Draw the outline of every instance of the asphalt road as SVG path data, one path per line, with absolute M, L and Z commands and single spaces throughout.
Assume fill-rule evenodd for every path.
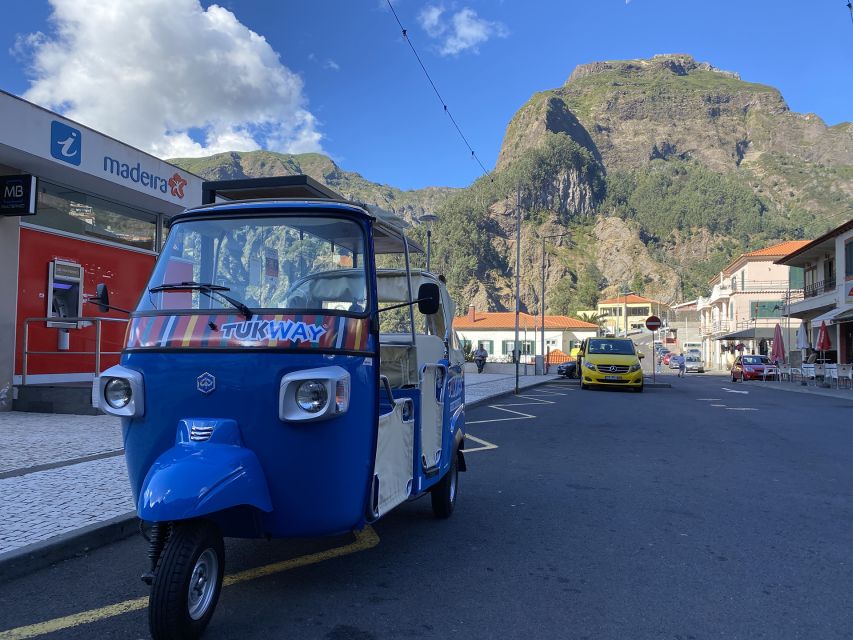
M 307 640 L 379 640 L 447 638 L 781 639 L 853 638 L 853 550 L 853 402 L 761 389 L 761 382 L 733 385 L 721 377 L 699 376 L 673 381 L 673 389 L 648 389 L 644 394 L 582 390 L 561 381 L 468 412 L 470 440 L 467 473 L 461 476 L 459 503 L 450 521 L 433 520 L 428 499 L 405 504 L 373 527 L 379 544 L 351 547 L 352 538 L 292 542 L 228 541 L 228 574 L 293 557 L 319 561 L 226 587 L 205 638 L 297 638 Z M 145 567 L 145 542 L 133 538 L 0 586 L 0 631 L 35 624 L 32 634 L 47 630 L 46 621 L 144 597 L 147 590 L 137 577 Z M 138 609 L 118 615 L 94 614 L 94 623 L 75 618 L 51 638 L 147 638 L 146 611 Z M 315 552 L 343 546 L 353 551 L 326 561 Z

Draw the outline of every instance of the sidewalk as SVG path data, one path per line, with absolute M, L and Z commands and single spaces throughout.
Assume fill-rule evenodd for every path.
M 80 553 L 87 547 L 109 542 L 109 536 L 98 530 L 106 526 L 125 536 L 133 527 L 124 526 L 136 516 L 123 455 L 120 419 L 109 416 L 88 416 L 10 412 L 0 412 L 0 434 L 5 444 L 0 450 L 0 577 L 7 578 L 21 573 L 23 564 L 32 569 Z M 466 373 L 466 405 L 473 406 L 515 389 L 515 375 Z M 556 375 L 542 376 L 520 376 L 519 385 L 524 388 L 556 379 Z

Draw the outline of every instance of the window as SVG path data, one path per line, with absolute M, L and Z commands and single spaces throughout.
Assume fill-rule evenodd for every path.
M 462 350 L 468 350 L 470 347 L 473 352 L 472 342 L 471 340 L 463 339 L 460 340 L 461 344 Z
M 845 246 L 845 277 L 853 277 L 853 238 L 852 240 L 848 240 Z
M 36 215 L 26 221 L 40 226 L 131 246 L 152 251 L 156 250 L 156 215 L 43 181 L 39 181 Z
M 835 282 L 835 262 L 834 258 L 829 258 L 824 261 L 823 265 L 824 277 L 824 282 L 826 283 Z
M 530 340 L 527 341 L 519 340 L 519 348 L 523 356 L 524 355 L 529 355 L 533 354 L 534 348 L 534 341 Z M 512 355 L 514 346 L 514 340 L 504 340 L 502 343 L 502 355 Z
M 341 218 L 310 216 L 278 216 L 251 218 L 190 219 L 174 225 L 150 281 L 149 288 L 187 281 L 193 281 L 226 287 L 223 291 L 254 309 L 288 309 L 296 311 L 315 311 L 332 310 L 360 315 L 367 311 L 367 294 L 364 252 L 364 233 L 360 225 Z M 207 294 L 202 291 L 177 288 L 141 297 L 139 310 L 178 309 L 230 309 L 231 305 L 220 296 Z M 409 315 L 405 313 L 406 329 Z

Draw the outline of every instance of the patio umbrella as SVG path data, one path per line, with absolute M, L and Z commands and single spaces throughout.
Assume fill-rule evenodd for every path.
M 819 330 L 818 339 L 816 345 L 816 350 L 823 352 L 830 350 L 832 347 L 828 331 L 826 326 L 826 322 L 822 320 L 821 326 Z
M 771 355 L 771 360 L 777 363 L 784 363 L 786 359 L 785 347 L 783 339 L 781 326 L 778 322 L 775 327 Z
M 801 323 L 798 329 L 796 337 L 797 347 L 799 349 L 808 349 L 809 345 L 808 332 L 807 332 L 805 323 Z
M 802 356 L 802 363 L 805 363 L 807 358 L 807 351 L 809 348 L 809 338 L 805 323 L 803 321 L 800 325 L 797 331 L 796 338 L 796 347 L 801 350 Z

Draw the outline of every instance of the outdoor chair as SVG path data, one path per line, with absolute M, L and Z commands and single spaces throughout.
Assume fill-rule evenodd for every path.
M 779 365 L 778 370 L 778 377 L 780 381 L 786 380 L 791 381 L 792 379 L 792 369 L 790 365 Z
M 840 383 L 843 379 L 845 382 L 845 386 L 850 386 L 848 387 L 853 388 L 853 364 L 839 364 L 837 371 L 837 384 L 840 385 Z
M 804 364 L 802 368 L 803 380 L 808 383 L 813 380 L 816 380 L 815 373 L 815 364 Z
M 803 382 L 804 376 L 803 369 L 799 367 L 789 367 L 789 371 L 790 379 L 793 382 L 798 380 Z
M 814 363 L 814 369 L 813 378 L 816 385 L 819 379 L 825 382 L 826 378 L 826 368 L 825 364 L 819 363 Z
M 827 365 L 826 368 L 825 380 L 828 384 L 832 385 L 833 381 L 837 389 L 838 385 L 838 380 L 837 365 Z

